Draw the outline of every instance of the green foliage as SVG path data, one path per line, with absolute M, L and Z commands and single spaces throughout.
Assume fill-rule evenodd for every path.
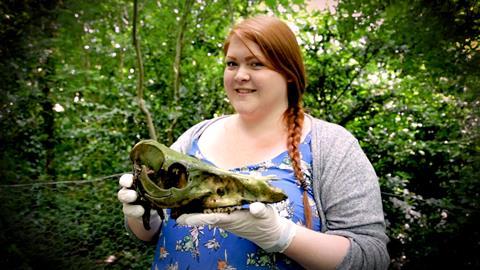
M 165 143 L 172 121 L 179 119 L 172 136 L 177 137 L 190 126 L 206 118 L 232 112 L 223 90 L 223 42 L 231 23 L 249 15 L 272 13 L 290 22 L 299 38 L 307 67 L 308 85 L 304 100 L 307 111 L 313 115 L 345 126 L 357 137 L 373 164 L 380 178 L 390 243 L 391 269 L 461 268 L 474 270 L 480 266 L 478 224 L 480 208 L 478 204 L 480 159 L 479 128 L 479 4 L 475 1 L 371 1 L 341 0 L 335 13 L 320 11 L 307 12 L 304 1 L 273 0 L 267 1 L 195 1 L 188 14 L 181 61 L 179 102 L 174 102 L 174 65 L 178 21 L 183 11 L 184 1 L 154 1 L 139 1 L 139 36 L 145 67 L 145 102 L 153 117 L 159 140 Z M 87 1 L 25 1 L 0 2 L 0 73 L 3 77 L 0 81 L 0 176 L 3 184 L 43 183 L 31 186 L 0 186 L 0 219 L 1 267 L 8 269 L 56 268 L 97 269 L 144 269 L 149 267 L 155 248 L 132 238 L 124 230 L 121 206 L 116 200 L 117 185 L 115 176 L 102 181 L 86 182 L 96 177 L 121 173 L 132 169 L 127 153 L 137 141 L 148 137 L 145 118 L 139 109 L 135 94 L 137 74 L 132 38 L 133 3 L 115 0 L 97 2 Z M 45 185 L 46 181 L 73 180 L 86 181 L 79 184 Z
M 367 46 L 379 46 L 373 58 L 379 69 L 394 74 L 385 81 L 390 87 L 376 86 L 368 91 L 373 93 L 380 88 L 386 89 L 380 102 L 369 104 L 368 114 L 358 114 L 344 123 L 360 140 L 380 176 L 384 198 L 384 203 L 391 242 L 389 247 L 393 261 L 391 268 L 396 269 L 455 268 L 476 269 L 480 264 L 475 255 L 480 250 L 478 231 L 474 228 L 478 226 L 479 205 L 476 199 L 480 191 L 478 173 L 474 168 L 478 168 L 478 96 L 479 76 L 478 25 L 480 15 L 478 3 L 466 1 L 396 1 L 389 3 L 381 1 L 343 1 L 339 7 L 338 29 L 342 40 L 349 41 L 362 37 L 366 38 Z M 369 75 L 376 71 L 369 69 Z
M 73 185 L 39 186 L 12 188 L 1 188 L 0 195 L 2 199 L 1 216 L 6 218 L 1 221 L 0 225 L 1 231 L 0 235 L 2 256 L 0 261 L 2 268 L 9 269 L 121 269 L 129 268 L 138 269 L 148 268 L 154 252 L 153 246 L 146 245 L 132 236 L 128 235 L 123 224 L 123 216 L 121 208 L 116 199 L 117 184 L 115 179 L 112 181 Z M 113 263 L 106 262 L 109 257 L 113 258 Z

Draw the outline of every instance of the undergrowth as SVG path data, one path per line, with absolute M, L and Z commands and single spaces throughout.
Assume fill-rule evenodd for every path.
M 143 243 L 127 233 L 124 227 L 121 205 L 116 198 L 116 193 L 118 189 L 116 181 L 107 181 L 84 184 L 45 186 L 17 187 L 0 187 L 0 244 L 0 268 L 5 269 L 149 269 L 153 257 L 154 245 Z

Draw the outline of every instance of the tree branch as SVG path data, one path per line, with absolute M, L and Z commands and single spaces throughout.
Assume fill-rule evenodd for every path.
M 359 104 L 355 107 L 344 117 L 338 122 L 339 125 L 344 126 L 356 117 L 368 111 L 372 104 L 383 104 L 389 99 L 393 96 L 393 93 L 389 93 L 384 95 L 378 96 L 371 96 L 366 99 L 360 104 Z
M 174 77 L 173 82 L 173 107 L 176 108 L 179 102 L 180 98 L 180 88 L 181 62 L 182 52 L 184 44 L 184 35 L 187 23 L 187 18 L 190 12 L 191 7 L 193 3 L 193 0 L 186 0 L 184 8 L 179 24 L 179 28 L 176 43 L 176 51 L 174 63 L 173 68 L 173 73 Z M 170 126 L 167 129 L 167 141 L 169 146 L 173 141 L 173 131 L 178 121 L 178 116 L 179 115 L 175 114 Z
M 144 71 L 143 62 L 140 49 L 140 45 L 138 41 L 137 32 L 138 3 L 138 0 L 134 0 L 133 28 L 132 34 L 133 44 L 136 54 L 137 70 L 138 68 L 137 77 L 137 101 L 141 110 L 146 116 L 146 121 L 149 133 L 149 137 L 152 139 L 157 140 L 155 129 L 150 112 L 148 110 L 145 105 L 145 102 L 143 98 L 144 76 Z
M 369 51 L 372 45 L 369 41 L 365 50 L 365 56 L 364 54 L 363 60 L 358 71 L 351 77 L 348 83 L 342 90 L 335 98 L 331 103 L 331 104 L 335 104 L 340 98 L 342 96 L 351 88 L 351 86 L 355 79 L 359 78 L 358 77 L 366 66 L 377 53 L 378 53 L 379 49 L 375 46 L 369 57 Z

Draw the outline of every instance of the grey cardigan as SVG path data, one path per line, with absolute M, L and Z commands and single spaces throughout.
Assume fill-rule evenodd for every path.
M 308 115 L 312 120 L 313 191 L 315 200 L 322 225 L 322 233 L 346 236 L 350 241 L 350 249 L 337 269 L 387 269 L 389 264 L 389 256 L 386 246 L 388 239 L 385 233 L 385 225 L 379 186 L 376 174 L 371 164 L 362 150 L 357 140 L 345 129 L 338 125 L 314 118 Z M 198 123 L 186 131 L 171 147 L 180 152 L 187 153 L 194 139 L 199 137 L 208 126 L 220 118 L 215 118 Z

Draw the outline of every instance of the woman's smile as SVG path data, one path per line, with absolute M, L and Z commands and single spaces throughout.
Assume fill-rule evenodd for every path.
M 244 94 L 250 94 L 256 92 L 256 90 L 255 89 L 241 88 L 236 88 L 235 91 L 239 94 L 243 95 Z

